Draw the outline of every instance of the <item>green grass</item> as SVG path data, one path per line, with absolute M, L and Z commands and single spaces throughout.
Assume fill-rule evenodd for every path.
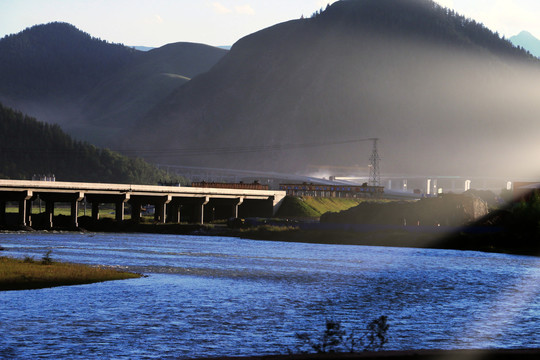
M 132 273 L 119 271 L 115 269 L 68 263 L 53 262 L 47 254 L 41 261 L 36 261 L 30 258 L 22 260 L 5 257 L 0 257 L 0 290 L 12 290 L 35 289 L 58 286 L 84 284 L 114 280 L 138 278 L 143 275 Z
M 115 219 L 115 209 L 112 207 L 101 207 L 99 214 L 100 219 L 107 218 Z M 54 212 L 54 216 L 62 215 L 67 216 L 71 216 L 71 210 L 70 206 L 61 206 L 55 205 Z M 87 207 L 86 212 L 83 206 L 79 205 L 78 213 L 78 217 L 85 216 L 91 216 L 91 206 Z M 43 204 L 40 211 L 39 206 L 34 204 L 32 207 L 32 214 L 39 214 L 45 212 L 45 205 Z M 6 213 L 18 213 L 19 211 L 18 206 L 8 205 L 6 208 Z M 130 214 L 125 214 L 124 218 L 127 220 L 132 218 Z M 153 220 L 153 216 L 144 216 L 148 218 L 152 217 Z
M 276 216 L 280 217 L 313 218 L 317 218 L 327 212 L 337 212 L 346 210 L 366 201 L 374 201 L 369 199 L 351 198 L 332 198 L 310 197 L 299 197 L 287 196 L 280 208 Z

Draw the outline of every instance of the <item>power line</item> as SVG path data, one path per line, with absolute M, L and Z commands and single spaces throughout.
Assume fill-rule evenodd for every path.
M 125 155 L 132 155 L 146 158 L 155 157 L 165 157 L 172 156 L 176 157 L 189 156 L 199 156 L 210 155 L 254 153 L 260 152 L 281 151 L 321 147 L 327 146 L 348 144 L 369 141 L 373 139 L 354 139 L 350 140 L 325 142 L 313 142 L 307 143 L 285 144 L 246 146 L 205 147 L 207 148 L 198 147 L 192 148 L 154 148 L 150 149 L 136 148 L 97 149 L 97 151 L 104 150 L 108 150 L 121 153 Z M 83 149 L 67 149 L 63 150 L 59 149 L 32 148 L 24 147 L 20 148 L 2 147 L 0 149 L 4 153 L 36 153 L 52 155 L 65 155 L 69 153 L 83 153 L 88 150 Z

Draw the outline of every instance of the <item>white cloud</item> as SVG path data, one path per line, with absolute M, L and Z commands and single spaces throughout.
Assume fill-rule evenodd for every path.
M 328 4 L 329 6 L 338 0 L 318 0 L 316 5 L 316 9 L 318 9 L 322 8 L 324 10 Z
M 246 5 L 236 6 L 235 5 L 235 9 L 236 13 L 244 15 L 253 15 L 255 14 L 255 10 L 248 4 L 244 4 Z
M 452 0 L 435 0 L 435 2 L 444 7 L 447 8 L 451 9 L 454 8 L 454 1 Z
M 233 11 L 222 4 L 218 2 L 213 2 L 212 5 L 214 11 L 220 14 L 225 14 L 232 13 Z
M 164 21 L 161 16 L 156 14 L 157 15 L 154 15 L 153 19 L 155 23 L 163 23 Z

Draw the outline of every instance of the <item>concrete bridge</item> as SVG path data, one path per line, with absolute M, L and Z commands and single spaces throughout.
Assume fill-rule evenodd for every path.
M 91 203 L 91 215 L 94 220 L 99 219 L 100 204 L 115 204 L 115 220 L 123 222 L 126 204 L 130 204 L 132 221 L 140 223 L 142 205 L 155 205 L 155 221 L 163 223 L 168 222 L 179 223 L 182 218 L 190 222 L 203 224 L 208 217 L 215 219 L 224 219 L 232 217 L 271 217 L 279 207 L 285 195 L 285 191 L 184 187 L 136 185 L 90 183 L 10 180 L 0 180 L 0 226 L 6 225 L 6 204 L 9 202 L 18 204 L 17 222 L 19 226 L 32 226 L 32 204 L 38 199 L 45 202 L 45 214 L 48 228 L 53 228 L 54 203 L 70 203 L 70 227 L 77 228 L 80 202 Z

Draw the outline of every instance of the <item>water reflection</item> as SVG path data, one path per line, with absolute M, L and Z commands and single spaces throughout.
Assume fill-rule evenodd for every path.
M 362 327 L 370 320 L 381 315 L 389 316 L 390 325 L 388 349 L 486 347 L 516 348 L 540 346 L 540 295 L 537 286 L 540 274 L 537 258 L 469 252 L 285 243 L 222 238 L 125 234 L 0 234 L 0 242 L 9 256 L 41 258 L 50 248 L 54 259 L 117 266 L 150 275 L 141 279 L 39 290 L 1 292 L 2 315 L 0 322 L 0 358 L 107 358 L 116 357 L 139 358 L 186 358 L 225 355 L 258 355 L 283 353 L 297 345 L 293 334 L 300 331 L 320 331 L 326 318 L 332 317 L 342 321 L 346 328 Z

